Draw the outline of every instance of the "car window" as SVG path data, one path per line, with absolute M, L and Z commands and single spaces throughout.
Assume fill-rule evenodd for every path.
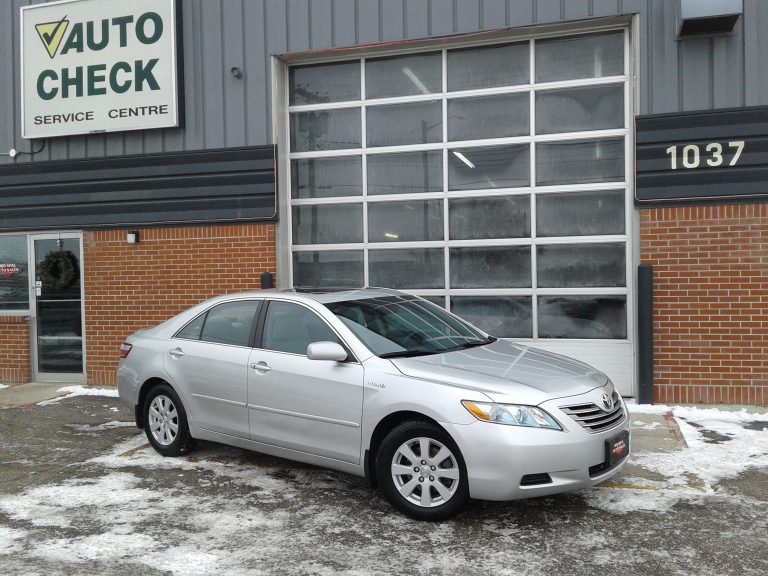
M 496 338 L 486 336 L 481 332 L 470 325 L 451 315 L 442 308 L 420 298 L 409 296 L 390 296 L 328 303 L 326 306 L 375 354 L 381 357 L 389 357 L 430 354 L 462 349 L 491 343 Z
M 207 314 L 203 313 L 190 322 L 175 335 L 176 338 L 179 338 L 193 340 L 199 340 L 204 322 Z
M 244 346 L 248 346 L 251 332 L 260 302 L 251 300 L 231 302 L 218 305 L 210 310 L 207 315 L 201 333 L 200 340 L 208 342 Z
M 309 344 L 314 342 L 325 341 L 341 343 L 336 335 L 324 321 L 309 309 L 299 305 L 282 302 L 271 302 L 267 311 L 263 332 L 262 347 L 264 349 L 305 355 Z

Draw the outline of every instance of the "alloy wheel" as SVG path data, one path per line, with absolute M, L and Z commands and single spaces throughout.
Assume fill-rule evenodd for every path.
M 172 400 L 167 396 L 161 394 L 153 398 L 148 411 L 149 421 L 149 428 L 154 439 L 162 446 L 168 446 L 173 443 L 177 436 L 179 429 L 179 414 Z
M 405 442 L 396 450 L 391 463 L 391 474 L 395 487 L 404 499 L 420 507 L 431 508 L 446 504 L 454 495 L 459 485 L 460 473 L 458 462 L 450 449 L 436 439 L 425 437 L 418 437 Z

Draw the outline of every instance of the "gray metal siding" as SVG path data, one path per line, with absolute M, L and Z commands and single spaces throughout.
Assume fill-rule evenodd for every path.
M 43 152 L 33 158 L 24 154 L 16 162 L 72 159 L 272 144 L 271 97 L 271 55 L 432 37 L 634 13 L 639 14 L 639 115 L 768 104 L 768 16 L 768 1 L 744 0 L 744 14 L 731 35 L 676 40 L 678 2 L 671 0 L 181 0 L 183 17 L 185 124 L 184 128 L 49 139 Z M 0 35 L 4 49 L 0 51 L 0 153 L 13 147 L 27 151 L 32 145 L 19 137 L 19 8 L 38 1 L 6 0 L 0 3 Z M 234 66 L 242 69 L 245 77 L 236 80 L 229 71 Z M 0 164 L 14 162 L 6 155 L 0 157 Z

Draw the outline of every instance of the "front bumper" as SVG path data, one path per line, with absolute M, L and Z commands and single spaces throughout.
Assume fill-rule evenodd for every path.
M 442 424 L 459 446 L 466 464 L 471 498 L 490 500 L 511 500 L 546 495 L 591 487 L 613 476 L 628 462 L 629 455 L 611 466 L 607 463 L 606 442 L 629 429 L 630 424 L 626 407 L 622 405 L 624 419 L 609 429 L 592 434 L 559 409 L 561 405 L 579 403 L 580 396 L 543 403 L 541 407 L 557 419 L 565 430 L 561 431 L 492 424 L 479 421 L 468 425 Z

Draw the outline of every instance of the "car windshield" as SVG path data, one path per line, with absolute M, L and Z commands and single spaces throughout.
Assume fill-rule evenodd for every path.
M 382 297 L 329 303 L 325 306 L 338 316 L 372 352 L 382 358 L 417 356 L 462 349 L 487 344 L 495 340 L 446 312 L 443 308 L 419 298 L 403 296 Z

